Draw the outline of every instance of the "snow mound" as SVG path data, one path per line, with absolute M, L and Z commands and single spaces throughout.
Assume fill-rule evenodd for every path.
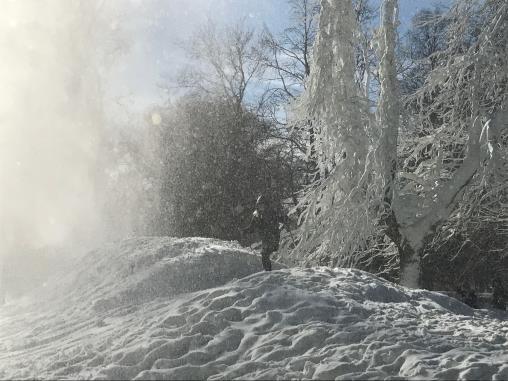
M 99 294 L 103 300 L 116 300 L 106 306 L 84 309 L 77 313 L 74 304 L 62 305 L 60 310 L 0 310 L 0 378 L 165 379 L 379 379 L 400 377 L 407 379 L 508 379 L 508 325 L 505 314 L 474 310 L 444 295 L 420 290 L 408 290 L 357 270 L 317 268 L 307 269 L 285 269 L 261 273 L 259 257 L 225 242 L 200 239 L 141 239 L 123 243 L 116 262 L 94 254 L 94 272 L 68 278 L 78 280 L 72 299 L 82 295 L 82 305 L 90 304 Z M 154 276 L 168 276 L 169 267 L 178 274 L 181 285 L 160 280 L 147 281 Z M 114 290 L 111 285 L 123 279 L 131 263 L 135 264 L 134 281 L 124 281 Z M 108 262 L 114 268 L 102 270 L 108 281 L 90 277 Z M 126 303 L 120 295 L 135 295 L 136 303 Z M 93 282 L 93 292 L 82 285 Z M 147 282 L 155 291 L 145 291 Z M 91 292 L 92 299 L 85 297 L 85 292 Z M 222 275 L 213 275 L 214 269 Z
M 81 269 L 78 273 L 70 274 L 64 282 L 59 282 L 54 285 L 55 289 L 71 298 L 67 303 L 78 303 L 86 300 L 86 308 L 92 307 L 96 312 L 103 312 L 126 305 L 138 304 L 160 297 L 170 297 L 181 293 L 190 292 L 222 285 L 233 279 L 239 278 L 262 270 L 261 259 L 249 250 L 244 249 L 235 242 L 228 242 L 205 238 L 146 237 L 126 240 L 118 244 L 113 244 L 92 252 L 76 264 L 76 269 Z M 281 265 L 274 263 L 274 269 L 280 269 Z

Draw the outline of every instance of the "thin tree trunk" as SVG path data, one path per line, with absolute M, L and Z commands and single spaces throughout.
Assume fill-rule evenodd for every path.
M 308 119 L 309 133 L 309 141 L 310 147 L 309 160 L 308 162 L 310 167 L 309 172 L 311 173 L 310 184 L 314 181 L 319 180 L 320 176 L 318 169 L 318 162 L 316 148 L 316 135 L 312 120 Z
M 384 233 L 388 236 L 397 247 L 400 258 L 401 275 L 400 280 L 402 284 L 414 286 L 419 282 L 420 263 L 418 254 L 405 238 L 401 232 L 393 207 L 394 191 L 397 169 L 397 153 L 399 118 L 398 88 L 397 84 L 395 54 L 396 30 L 396 0 L 385 0 L 382 9 L 382 25 L 379 44 L 381 61 L 379 70 L 380 76 L 380 97 L 377 112 L 378 125 L 382 128 L 380 143 L 377 153 L 378 160 L 381 165 L 384 186 L 383 197 L 383 210 L 381 225 L 385 227 Z
M 394 187 L 397 168 L 397 148 L 399 117 L 399 111 L 396 74 L 395 69 L 395 18 L 396 0 L 384 0 L 383 7 L 382 26 L 380 40 L 380 51 L 381 55 L 380 70 L 380 77 L 381 89 L 377 115 L 378 122 L 382 129 L 381 143 L 378 152 L 378 158 L 382 166 L 384 185 L 384 211 L 381 223 L 385 226 L 385 233 L 394 243 L 398 248 L 400 260 L 400 283 L 405 286 L 415 288 L 420 287 L 421 273 L 421 257 L 425 244 L 435 233 L 436 229 L 442 221 L 449 217 L 455 206 L 459 196 L 472 179 L 480 164 L 480 142 L 481 126 L 477 117 L 470 130 L 467 155 L 462 164 L 445 186 L 434 194 L 428 195 L 434 201 L 433 205 L 424 215 L 413 222 L 402 226 L 397 219 L 396 211 L 405 207 L 404 205 L 396 205 L 395 191 Z M 478 115 L 478 110 L 473 110 L 472 115 Z

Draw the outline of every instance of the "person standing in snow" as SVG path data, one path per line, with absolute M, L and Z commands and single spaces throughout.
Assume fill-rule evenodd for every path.
M 249 226 L 243 229 L 239 229 L 243 232 L 247 232 L 251 233 L 256 231 L 260 234 L 262 242 L 262 248 L 261 252 L 262 256 L 262 264 L 265 271 L 271 271 L 271 264 L 270 255 L 279 249 L 280 232 L 279 227 L 279 223 L 287 223 L 287 217 L 284 212 L 280 202 L 268 199 L 265 195 L 260 195 L 257 199 L 255 208 Z
M 495 277 L 492 284 L 493 293 L 492 296 L 492 306 L 497 309 L 506 310 L 506 301 L 507 297 L 505 289 L 503 285 L 503 283 L 500 277 Z
M 459 296 L 461 301 L 467 305 L 473 308 L 479 308 L 478 303 L 478 299 L 475 290 L 470 287 L 469 283 L 465 282 L 457 289 L 457 292 Z

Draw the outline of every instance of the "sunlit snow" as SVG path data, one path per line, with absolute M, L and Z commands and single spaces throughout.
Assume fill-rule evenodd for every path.
M 456 300 L 440 294 L 421 290 L 409 290 L 358 270 L 314 268 L 282 268 L 276 265 L 273 272 L 261 272 L 260 257 L 234 243 L 202 238 L 138 238 L 107 246 L 90 253 L 75 263 L 65 273 L 49 282 L 40 295 L 23 301 L 13 301 L 0 308 L 0 378 L 170 379 L 255 379 L 298 378 L 331 379 L 335 378 L 380 379 L 388 377 L 443 379 L 508 379 L 507 321 L 505 313 L 485 310 L 474 310 Z

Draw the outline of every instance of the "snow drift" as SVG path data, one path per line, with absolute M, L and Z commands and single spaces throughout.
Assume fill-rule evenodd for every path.
M 75 264 L 62 279 L 57 279 L 29 304 L 8 305 L 0 308 L 0 378 L 165 379 L 246 379 L 307 378 L 322 379 L 345 378 L 374 379 L 387 378 L 508 379 L 507 323 L 505 314 L 473 309 L 447 296 L 422 290 L 408 290 L 357 270 L 317 268 L 301 269 L 279 269 L 269 273 L 261 271 L 260 257 L 234 243 L 207 239 L 142 238 L 129 240 L 93 252 Z

